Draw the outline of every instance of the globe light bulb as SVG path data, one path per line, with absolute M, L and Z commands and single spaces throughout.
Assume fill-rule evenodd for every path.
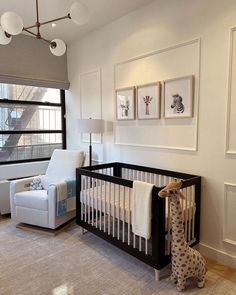
M 7 36 L 6 32 L 5 32 L 1 26 L 0 27 L 0 44 L 2 45 L 6 45 L 10 43 L 12 39 L 12 36 Z
M 21 17 L 17 14 L 13 12 L 5 12 L 1 17 L 1 25 L 4 31 L 11 35 L 17 35 L 21 33 L 23 29 L 23 21 Z
M 61 56 L 65 54 L 66 50 L 66 45 L 63 40 L 59 39 L 55 39 L 53 40 L 52 40 L 49 47 L 52 54 L 56 56 Z
M 70 13 L 70 18 L 71 18 L 73 22 L 79 25 L 82 25 L 88 22 L 90 16 L 89 13 L 88 7 L 85 5 L 84 4 L 75 2 L 76 3 L 73 3 L 70 9 L 69 15 Z

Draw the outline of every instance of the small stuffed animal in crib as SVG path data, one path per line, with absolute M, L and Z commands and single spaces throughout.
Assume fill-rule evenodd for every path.
M 180 202 L 180 198 L 184 198 L 180 191 L 183 183 L 181 180 L 176 180 L 171 182 L 164 188 L 158 193 L 161 198 L 169 197 L 170 203 L 171 212 L 172 220 L 172 241 L 171 245 L 172 259 L 172 273 L 171 278 L 177 285 L 177 290 L 182 292 L 185 288 L 186 284 L 186 280 L 189 278 L 193 278 L 197 280 L 197 286 L 200 288 L 204 287 L 205 281 L 205 277 L 207 270 L 207 266 L 205 260 L 199 252 L 192 248 L 188 246 L 187 242 L 185 241 L 183 219 L 183 213 Z

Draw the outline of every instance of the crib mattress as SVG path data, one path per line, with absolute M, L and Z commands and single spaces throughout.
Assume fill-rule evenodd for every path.
M 81 191 L 80 200 L 81 204 L 87 205 L 86 210 L 90 209 L 91 210 L 99 211 L 110 216 L 126 222 L 131 224 L 132 204 L 132 189 L 127 187 L 117 185 L 109 184 L 108 185 L 102 184 L 97 186 L 93 188 L 87 189 Z M 184 218 L 186 221 L 190 220 L 194 217 L 195 211 L 195 202 L 189 197 L 181 202 L 181 206 L 182 204 Z M 170 207 L 167 201 L 166 210 L 166 227 L 169 223 L 170 211 Z

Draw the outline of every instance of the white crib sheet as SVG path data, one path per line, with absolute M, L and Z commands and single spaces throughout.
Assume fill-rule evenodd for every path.
M 90 210 L 94 209 L 103 213 L 105 213 L 109 216 L 114 217 L 120 220 L 131 224 L 132 204 L 132 189 L 127 187 L 116 185 L 112 183 L 105 183 L 107 184 L 97 185 L 96 187 L 84 190 L 81 191 L 80 200 L 82 204 L 87 205 L 87 211 L 90 206 Z M 185 200 L 181 201 L 183 209 L 183 214 L 186 221 L 192 219 L 195 214 L 195 204 L 192 200 L 192 198 L 187 198 L 190 200 Z M 169 214 L 168 205 L 166 207 L 166 229 L 167 231 L 168 218 Z

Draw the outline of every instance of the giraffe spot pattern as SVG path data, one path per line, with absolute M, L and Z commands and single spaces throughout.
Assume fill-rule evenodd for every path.
M 171 247 L 172 257 L 172 277 L 175 282 L 177 282 L 177 290 L 181 291 L 185 290 L 186 280 L 191 277 L 195 278 L 197 282 L 201 282 L 203 286 L 205 281 L 206 267 L 206 262 L 199 252 L 194 249 L 190 248 L 186 242 L 184 236 L 183 213 L 182 208 L 180 204 L 179 190 L 174 189 L 176 190 L 172 190 L 172 194 L 167 196 L 170 198 L 171 213 L 172 219 L 172 243 Z

